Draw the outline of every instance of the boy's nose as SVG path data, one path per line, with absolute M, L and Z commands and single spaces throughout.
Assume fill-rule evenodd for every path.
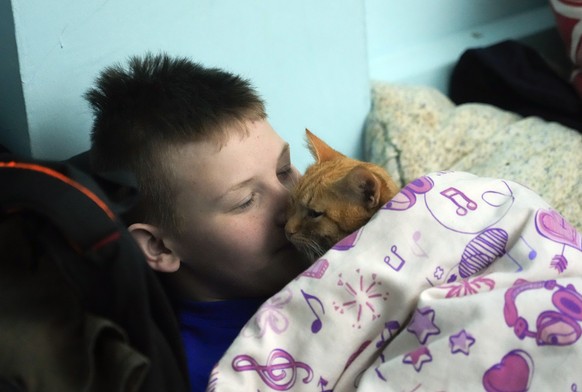
M 288 189 L 283 185 L 279 184 L 276 190 L 275 199 L 276 207 L 275 217 L 277 226 L 284 227 L 287 221 L 287 211 L 289 206 L 290 200 L 290 193 Z

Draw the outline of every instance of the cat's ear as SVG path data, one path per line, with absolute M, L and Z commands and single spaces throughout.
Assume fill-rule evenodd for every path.
M 324 142 L 312 133 L 306 128 L 306 135 L 309 149 L 313 157 L 318 163 L 345 156 L 338 152 L 329 146 Z
M 355 167 L 340 181 L 340 185 L 347 196 L 352 198 L 355 201 L 362 204 L 366 209 L 373 209 L 377 208 L 380 202 L 381 190 L 382 185 L 381 180 L 365 167 L 360 165 Z

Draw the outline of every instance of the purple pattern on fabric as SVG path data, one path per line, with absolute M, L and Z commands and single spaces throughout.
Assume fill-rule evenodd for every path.
M 296 382 L 299 370 L 303 370 L 307 375 L 301 380 L 304 384 L 308 384 L 313 379 L 313 372 L 310 366 L 302 362 L 295 360 L 292 355 L 280 348 L 276 348 L 270 353 L 265 365 L 261 365 L 252 357 L 248 355 L 237 355 L 232 362 L 232 367 L 236 372 L 249 371 L 255 371 L 266 385 L 270 388 L 277 391 L 287 391 L 294 387 Z
M 447 289 L 448 291 L 445 298 L 460 297 L 469 295 L 476 294 L 482 291 L 482 288 L 488 288 L 488 292 L 495 288 L 495 283 L 492 279 L 484 277 L 477 277 L 474 279 L 465 279 L 456 284 L 444 285 L 438 287 L 441 289 Z
M 487 392 L 524 392 L 528 390 L 533 377 L 534 367 L 533 360 L 529 354 L 522 350 L 513 350 L 508 353 L 502 358 L 500 362 L 494 365 L 485 372 L 482 382 L 484 387 Z
M 318 303 L 322 314 L 325 314 L 325 309 L 321 300 L 315 296 L 307 293 L 303 290 L 300 290 L 304 298 L 312 313 L 314 314 L 315 318 L 311 325 L 311 332 L 315 334 L 319 332 L 323 328 L 323 323 L 319 314 L 314 308 L 310 302 L 314 302 Z
M 387 254 L 384 258 L 384 262 L 394 270 L 397 272 L 401 270 L 405 264 L 406 262 L 398 253 L 398 249 L 396 245 L 392 245 L 394 246 L 391 246 L 391 253 L 392 253 L 394 257 L 392 258 L 388 255 Z
M 409 324 L 406 329 L 409 332 L 414 334 L 417 338 L 419 342 L 424 345 L 428 339 L 432 335 L 436 335 L 440 334 L 440 330 L 434 322 L 435 316 L 435 311 L 429 307 L 427 307 L 420 309 L 416 309 Z
M 574 344 L 579 340 L 582 334 L 582 328 L 579 323 L 582 319 L 582 298 L 573 285 L 561 286 L 554 280 L 531 282 L 522 279 L 518 279 L 511 288 L 507 290 L 505 294 L 504 316 L 507 326 L 513 327 L 515 335 L 520 339 L 531 338 L 535 339 L 538 345 L 566 346 Z M 538 314 L 536 321 L 535 329 L 531 328 L 526 318 L 519 314 L 516 298 L 524 292 L 544 289 L 551 293 L 551 299 L 554 309 L 545 310 Z M 536 298 L 540 299 L 539 293 Z
M 299 276 L 302 276 L 317 279 L 322 279 L 329 266 L 328 260 L 322 258 L 319 259 L 311 266 L 304 272 Z
M 289 321 L 283 312 L 283 310 L 293 297 L 292 292 L 289 288 L 286 288 L 272 297 L 260 307 L 253 319 L 254 323 L 258 326 L 259 332 L 254 335 L 251 328 L 245 328 L 243 331 L 243 336 L 262 336 L 269 330 L 270 330 L 277 334 L 281 334 L 286 331 L 289 325 Z
M 455 354 L 460 352 L 468 356 L 470 347 L 476 342 L 475 338 L 469 334 L 463 329 L 458 333 L 449 337 L 449 345 L 451 349 L 451 353 Z
M 432 355 L 429 349 L 425 346 L 420 346 L 419 348 L 406 354 L 403 359 L 403 363 L 413 365 L 416 372 L 420 372 L 422 368 L 425 363 L 432 362 Z
M 477 203 L 472 200 L 462 192 L 456 188 L 450 187 L 439 193 L 451 201 L 456 207 L 456 214 L 460 216 L 465 216 L 469 211 L 475 211 L 478 207 Z
M 504 180 L 491 184 L 492 189 L 480 193 L 480 198 L 485 202 L 478 205 L 467 193 L 472 193 L 473 199 L 478 194 L 478 189 L 461 190 L 455 187 L 449 187 L 441 192 L 430 193 L 425 196 L 425 205 L 432 216 L 442 226 L 454 232 L 465 234 L 477 234 L 492 226 L 504 218 L 512 206 L 515 200 L 511 187 Z M 443 203 L 443 198 L 447 199 L 448 203 Z
M 568 222 L 557 212 L 553 210 L 545 210 L 541 209 L 537 211 L 535 220 L 538 233 L 547 238 L 555 242 L 572 247 L 575 249 L 582 251 L 582 237 L 572 225 Z
M 416 196 L 424 194 L 431 190 L 434 184 L 433 180 L 427 176 L 418 178 L 408 184 L 391 200 L 381 209 L 403 211 L 412 208 L 416 203 Z
M 377 305 L 377 301 L 387 301 L 389 293 L 386 291 L 382 291 L 382 282 L 378 280 L 375 273 L 371 275 L 371 279 L 366 279 L 361 273 L 359 268 L 355 270 L 357 275 L 354 280 L 344 278 L 341 273 L 339 276 L 338 286 L 343 286 L 346 292 L 349 296 L 348 300 L 342 301 L 340 300 L 332 302 L 335 310 L 342 314 L 348 311 L 355 311 L 356 320 L 352 325 L 352 327 L 360 329 L 364 320 L 365 313 L 371 313 L 371 321 L 377 320 L 381 315 L 379 311 L 382 307 Z
M 483 231 L 468 243 L 461 257 L 459 268 L 459 273 L 462 278 L 466 278 L 479 272 L 491 265 L 497 258 L 505 255 L 505 249 L 508 239 L 508 234 L 504 229 L 492 228 Z
M 363 228 L 360 228 L 351 234 L 347 236 L 341 240 L 332 247 L 332 249 L 340 251 L 345 251 L 350 249 L 356 246 L 358 240 L 361 235 Z

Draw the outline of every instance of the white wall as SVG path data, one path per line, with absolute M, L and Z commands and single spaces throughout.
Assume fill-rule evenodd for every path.
M 364 6 L 360 0 L 268 0 L 147 0 L 89 0 L 83 1 L 47 0 L 11 0 L 26 115 L 27 129 L 21 130 L 17 139 L 4 122 L 0 126 L 0 142 L 18 150 L 26 144 L 21 143 L 29 133 L 31 155 L 45 159 L 62 159 L 89 148 L 90 111 L 82 96 L 102 68 L 146 51 L 162 51 L 191 58 L 209 66 L 218 66 L 250 78 L 265 99 L 272 124 L 291 143 L 293 160 L 302 171 L 312 160 L 304 145 L 304 128 L 308 128 L 347 154 L 360 156 L 361 132 L 369 106 L 369 92 L 365 35 Z M 3 105 L 0 114 L 13 110 Z

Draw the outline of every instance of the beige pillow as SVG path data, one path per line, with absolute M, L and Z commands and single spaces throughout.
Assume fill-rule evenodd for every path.
M 402 186 L 425 173 L 444 170 L 467 171 L 481 176 L 510 179 L 527 186 L 538 193 L 580 231 L 582 227 L 582 133 L 556 123 L 548 122 L 536 117 L 523 117 L 487 104 L 465 104 L 457 106 L 438 90 L 427 86 L 398 85 L 376 82 L 372 86 L 373 100 L 364 135 L 365 159 L 383 165 Z

